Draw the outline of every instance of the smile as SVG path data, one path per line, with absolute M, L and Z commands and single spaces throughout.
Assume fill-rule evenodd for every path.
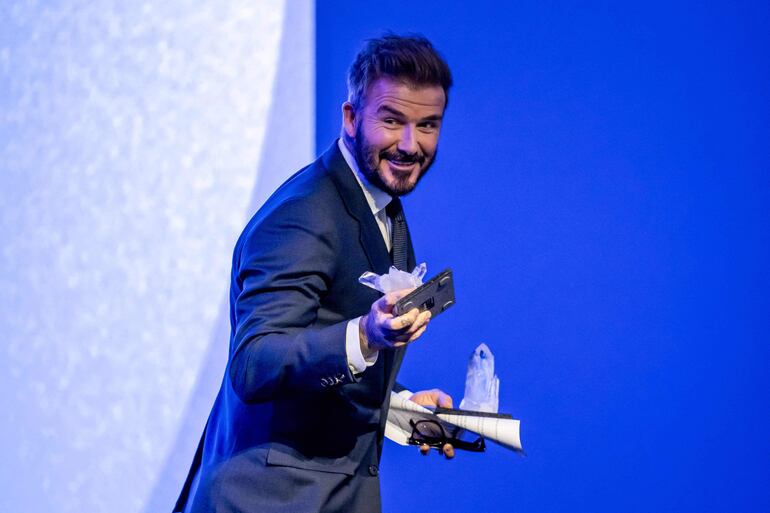
M 386 159 L 390 166 L 396 170 L 403 171 L 412 171 L 417 164 L 418 163 L 413 161 L 409 162 L 405 162 L 394 160 Z

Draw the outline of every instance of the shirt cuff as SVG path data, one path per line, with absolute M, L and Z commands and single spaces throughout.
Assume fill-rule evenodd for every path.
M 348 321 L 346 332 L 346 352 L 348 367 L 353 374 L 361 374 L 369 367 L 376 363 L 378 356 L 378 352 L 376 352 L 369 358 L 365 358 L 362 353 L 360 343 L 359 326 L 361 317 Z

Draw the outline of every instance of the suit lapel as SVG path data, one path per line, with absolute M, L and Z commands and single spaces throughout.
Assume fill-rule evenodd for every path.
M 371 267 L 372 271 L 378 274 L 383 274 L 387 272 L 391 264 L 390 257 L 378 226 L 359 184 L 344 159 L 335 141 L 332 146 L 322 156 L 323 162 L 334 182 L 349 214 L 358 221 L 360 228 L 360 241 Z

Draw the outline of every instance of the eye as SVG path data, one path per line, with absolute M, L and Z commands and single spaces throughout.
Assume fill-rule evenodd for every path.
M 419 129 L 426 132 L 430 132 L 434 131 L 438 129 L 438 123 L 434 121 L 427 121 L 420 123 L 418 126 Z
M 394 125 L 398 124 L 398 120 L 394 118 L 386 118 L 382 121 L 386 124 L 389 125 Z

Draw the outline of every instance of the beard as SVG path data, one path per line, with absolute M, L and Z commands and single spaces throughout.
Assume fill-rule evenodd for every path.
M 397 150 L 393 151 L 385 150 L 378 151 L 373 145 L 369 144 L 362 132 L 361 125 L 356 128 L 356 136 L 352 140 L 346 133 L 345 136 L 353 150 L 353 154 L 360 171 L 370 183 L 394 197 L 398 197 L 406 195 L 413 191 L 416 186 L 425 175 L 436 159 L 437 149 L 429 160 L 422 152 L 412 154 Z M 387 184 L 378 164 L 385 160 L 390 160 L 402 163 L 416 163 L 420 166 L 418 178 L 412 184 L 411 175 L 407 176 L 395 175 L 393 184 Z

